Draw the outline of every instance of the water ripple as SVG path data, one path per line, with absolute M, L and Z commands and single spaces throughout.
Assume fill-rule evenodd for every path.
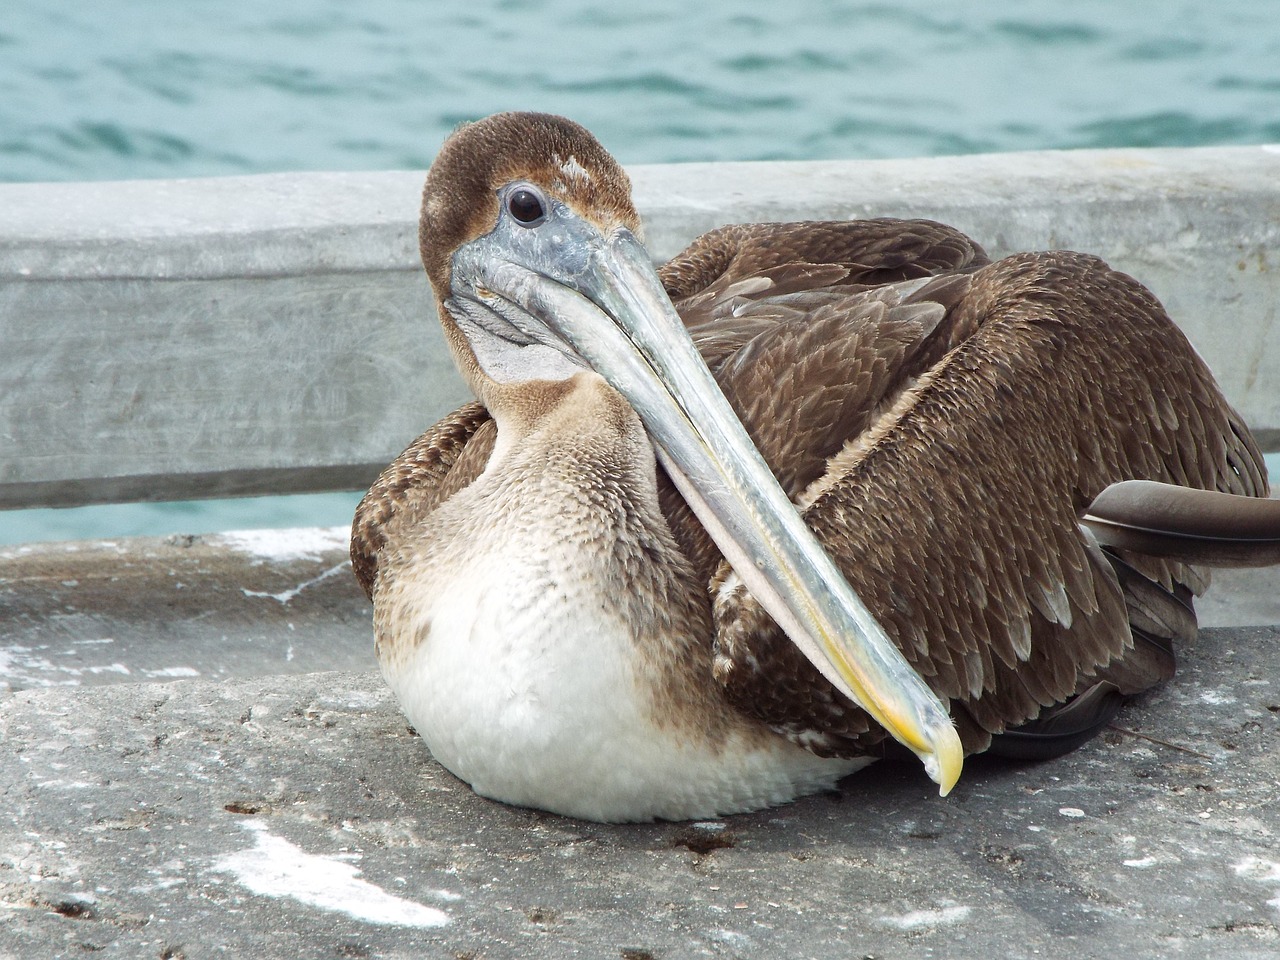
M 361 169 L 427 165 L 442 138 L 459 122 L 501 109 L 538 109 L 569 114 L 590 126 L 625 163 L 731 159 L 873 157 L 1058 147 L 1256 142 L 1275 139 L 1280 107 L 1280 38 L 1264 5 L 1248 0 L 1175 4 L 1175 17 L 1153 18 L 1139 6 L 1080 0 L 1067 11 L 1055 0 L 947 9 L 920 1 L 836 0 L 807 9 L 659 0 L 628 5 L 579 0 L 506 0 L 455 5 L 390 0 L 355 6 L 344 0 L 280 0 L 258 6 L 222 0 L 179 6 L 160 0 L 62 6 L 19 0 L 7 5 L 0 48 L 0 180 L 191 176 L 293 169 Z
M 1095 45 L 1105 37 L 1105 31 L 1080 23 L 1036 22 L 1005 20 L 994 23 L 994 30 L 1018 40 L 1040 45 L 1058 47 L 1068 44 L 1081 45 Z
M 1124 47 L 1120 54 L 1124 59 L 1132 61 L 1162 61 L 1194 58 L 1203 55 L 1206 50 L 1206 44 L 1199 39 L 1173 37 L 1149 40 Z
M 1265 127 L 1237 117 L 1201 118 L 1183 111 L 1168 111 L 1151 114 L 1113 118 L 1082 125 L 1075 131 L 1085 146 L 1108 146 L 1121 139 L 1134 146 L 1198 146 L 1239 140 L 1255 130 L 1261 132 Z M 1280 133 L 1280 124 L 1275 124 L 1275 130 Z

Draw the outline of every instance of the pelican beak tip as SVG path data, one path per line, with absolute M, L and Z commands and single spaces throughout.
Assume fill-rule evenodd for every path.
M 948 727 L 941 735 L 935 738 L 930 751 L 921 755 L 926 772 L 939 786 L 939 796 L 946 797 L 958 781 L 963 767 L 963 748 L 954 727 Z

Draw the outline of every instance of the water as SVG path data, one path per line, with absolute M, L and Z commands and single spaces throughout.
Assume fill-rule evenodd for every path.
M 656 0 L 624 5 L 575 0 L 449 3 L 414 0 L 280 0 L 257 5 L 231 0 L 7 0 L 0 24 L 0 181 L 200 176 L 279 170 L 423 168 L 455 123 L 502 109 L 525 108 L 565 113 L 588 125 L 623 162 L 909 156 L 1037 148 L 1266 142 L 1280 140 L 1280 38 L 1274 0 L 1226 0 L 1218 3 L 1025 0 L 1019 3 L 845 2 L 758 4 Z
M 1273 0 L 1228 0 L 1214 4 L 1100 0 L 940 5 L 932 2 L 767 4 L 662 0 L 631 4 L 554 0 L 454 3 L 424 0 L 280 0 L 258 5 L 228 0 L 7 0 L 0 22 L 0 180 L 19 181 L 209 176 L 282 170 L 426 168 L 443 136 L 458 122 L 507 108 L 561 112 L 587 124 L 624 163 L 765 159 L 867 158 L 1051 148 L 1280 142 L 1280 37 Z M 27 511 L 2 515 L 0 541 L 346 521 L 354 496 L 326 496 L 199 504 L 138 505 L 75 511 Z
M 199 534 L 233 530 L 345 525 L 350 523 L 363 491 L 339 491 L 328 493 L 197 501 L 172 501 L 148 503 L 124 503 L 77 507 L 0 511 L 0 546 L 47 540 L 110 539 L 133 536 L 164 536 L 176 534 Z

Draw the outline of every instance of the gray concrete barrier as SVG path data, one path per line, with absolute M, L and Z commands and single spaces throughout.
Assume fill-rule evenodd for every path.
M 420 430 L 467 395 L 445 354 L 417 257 L 415 230 L 421 173 L 292 174 L 182 181 L 0 185 L 0 507 L 353 488 L 363 485 Z M 1029 153 L 897 161 L 709 164 L 638 167 L 631 170 L 654 257 L 665 259 L 706 228 L 733 221 L 896 216 L 937 218 L 963 228 L 997 255 L 1025 249 L 1072 248 L 1096 253 L 1150 285 L 1196 344 L 1268 449 L 1280 449 L 1280 274 L 1280 146 Z

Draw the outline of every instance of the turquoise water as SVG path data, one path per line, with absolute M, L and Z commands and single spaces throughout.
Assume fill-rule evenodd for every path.
M 624 162 L 902 156 L 1063 147 L 1269 142 L 1280 140 L 1280 17 L 1274 0 L 1017 2 L 825 2 L 777 4 L 675 0 L 620 4 L 567 0 L 449 3 L 427 0 L 276 0 L 258 5 L 237 0 L 7 0 L 0 22 L 0 181 L 196 176 L 297 169 L 425 168 L 441 138 L 459 121 L 503 109 L 530 108 L 565 113 L 588 125 Z
M 1227 0 L 1216 4 L 1112 0 L 939 3 L 836 2 L 777 4 L 661 0 L 623 5 L 563 0 L 451 3 L 422 0 L 279 0 L 255 5 L 239 0 L 6 0 L 0 20 L 0 180 L 19 181 L 211 176 L 281 170 L 425 168 L 445 134 L 460 121 L 506 108 L 551 110 L 583 121 L 623 162 L 886 157 L 1051 148 L 1280 142 L 1280 20 L 1274 0 Z M 0 514 L 0 542 L 348 521 L 356 497 L 342 494 L 202 504 L 160 504 Z

